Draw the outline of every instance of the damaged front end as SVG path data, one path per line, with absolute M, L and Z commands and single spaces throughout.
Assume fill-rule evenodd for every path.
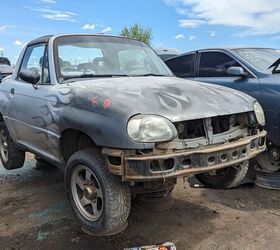
M 136 150 L 123 150 L 108 148 L 104 148 L 102 151 L 106 159 L 109 171 L 113 174 L 121 176 L 123 181 L 133 181 L 137 182 L 173 178 L 207 172 L 232 166 L 248 160 L 265 150 L 265 145 L 266 131 L 258 124 L 253 111 L 239 114 L 220 116 L 200 119 L 177 122 L 173 123 L 177 130 L 178 137 L 169 142 L 156 143 L 154 149 Z

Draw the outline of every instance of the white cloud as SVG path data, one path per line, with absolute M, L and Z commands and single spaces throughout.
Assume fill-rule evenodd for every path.
M 195 39 L 196 39 L 196 37 L 192 35 L 190 36 L 189 36 L 188 40 L 191 41 Z
M 240 36 L 274 34 L 280 34 L 280 28 L 279 22 L 280 18 L 280 0 L 274 0 L 221 0 L 217 1 L 209 0 L 165 0 L 166 3 L 175 7 L 175 11 L 179 9 L 181 13 L 185 13 L 185 15 L 188 19 L 195 20 L 201 24 L 216 25 L 220 25 L 239 28 L 238 35 Z M 181 22 L 185 20 L 179 20 L 180 27 L 198 27 L 199 25 L 188 25 L 188 22 Z
M 0 48 L 0 52 L 4 51 L 4 50 L 1 46 Z
M 108 27 L 104 29 L 100 32 L 103 33 L 107 33 L 112 31 L 112 28 L 110 27 Z
M 0 32 L 1 32 L 5 31 L 8 27 L 8 25 L 0 25 Z
M 179 20 L 179 26 L 185 28 L 196 28 L 201 25 L 205 23 L 205 22 L 201 20 L 191 19 L 183 19 Z
M 173 37 L 176 39 L 184 39 L 186 37 L 182 34 L 179 34 Z
M 34 8 L 26 6 L 23 6 L 23 7 L 42 14 L 40 15 L 44 18 L 59 21 L 66 21 L 75 22 L 75 21 L 74 17 L 78 15 L 77 14 L 72 12 L 55 10 L 46 8 Z
M 81 28 L 84 30 L 94 30 L 95 29 L 95 25 L 93 24 L 86 24 Z
M 216 32 L 209 32 L 209 36 L 211 37 L 215 37 L 216 36 Z
M 21 46 L 25 43 L 19 40 L 16 40 L 14 43 L 14 45 L 19 46 Z
M 55 4 L 57 2 L 54 0 L 41 0 L 42 2 L 47 3 Z

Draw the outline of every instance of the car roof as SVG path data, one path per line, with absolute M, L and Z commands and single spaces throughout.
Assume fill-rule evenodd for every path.
M 43 36 L 35 39 L 29 42 L 28 45 L 33 45 L 41 43 L 46 43 L 53 37 L 58 38 L 56 37 L 73 36 L 97 36 L 112 37 L 128 39 L 139 41 L 139 40 L 122 36 L 109 35 L 101 34 L 102 33 L 98 34 L 99 33 L 95 34 L 79 33 L 74 33 L 72 34 L 65 34 L 49 35 Z
M 209 51 L 214 50 L 212 51 L 219 50 L 230 51 L 236 49 L 274 49 L 276 48 L 264 47 L 253 47 L 255 46 L 249 47 L 236 47 L 232 46 L 230 47 L 218 47 L 206 48 L 194 50 L 183 53 L 178 56 L 181 56 L 186 55 L 192 53 L 203 51 Z

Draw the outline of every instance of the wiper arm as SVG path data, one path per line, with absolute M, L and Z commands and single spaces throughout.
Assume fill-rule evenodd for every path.
M 96 74 L 98 75 L 94 74 L 84 74 L 78 77 L 79 78 L 84 78 L 99 77 L 120 77 L 118 76 L 123 77 L 130 77 L 130 75 L 124 74 Z
M 96 74 L 98 75 L 94 74 L 82 74 L 84 75 L 74 76 L 68 76 L 67 78 L 67 76 L 63 78 L 62 83 L 67 82 L 67 80 L 73 80 L 83 78 L 97 78 L 101 77 L 99 78 L 106 77 L 130 77 L 130 75 L 124 74 Z
M 167 75 L 161 74 L 147 73 L 148 74 L 134 75 L 131 76 L 135 77 L 149 76 L 160 76 L 158 77 L 163 76 L 169 76 Z
M 277 70 L 277 69 L 280 64 L 280 58 L 276 60 L 268 69 L 269 69 L 273 68 L 272 73 L 273 74 L 280 73 L 280 70 Z

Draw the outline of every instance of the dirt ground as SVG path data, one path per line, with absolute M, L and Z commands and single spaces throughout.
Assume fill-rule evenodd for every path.
M 179 250 L 186 249 L 280 249 L 280 192 L 267 190 L 256 187 L 245 186 L 230 190 L 215 190 L 184 188 L 183 180 L 180 180 L 174 191 L 175 206 L 169 211 L 158 213 L 145 212 L 133 206 L 129 220 L 129 226 L 125 231 L 118 235 L 110 237 L 94 237 L 86 235 L 82 232 L 69 207 L 64 189 L 63 174 L 57 169 L 48 170 L 36 169 L 34 159 L 29 157 L 24 168 L 8 172 L 0 168 L 0 249 L 111 249 L 115 249 L 159 243 L 170 241 L 174 242 Z

